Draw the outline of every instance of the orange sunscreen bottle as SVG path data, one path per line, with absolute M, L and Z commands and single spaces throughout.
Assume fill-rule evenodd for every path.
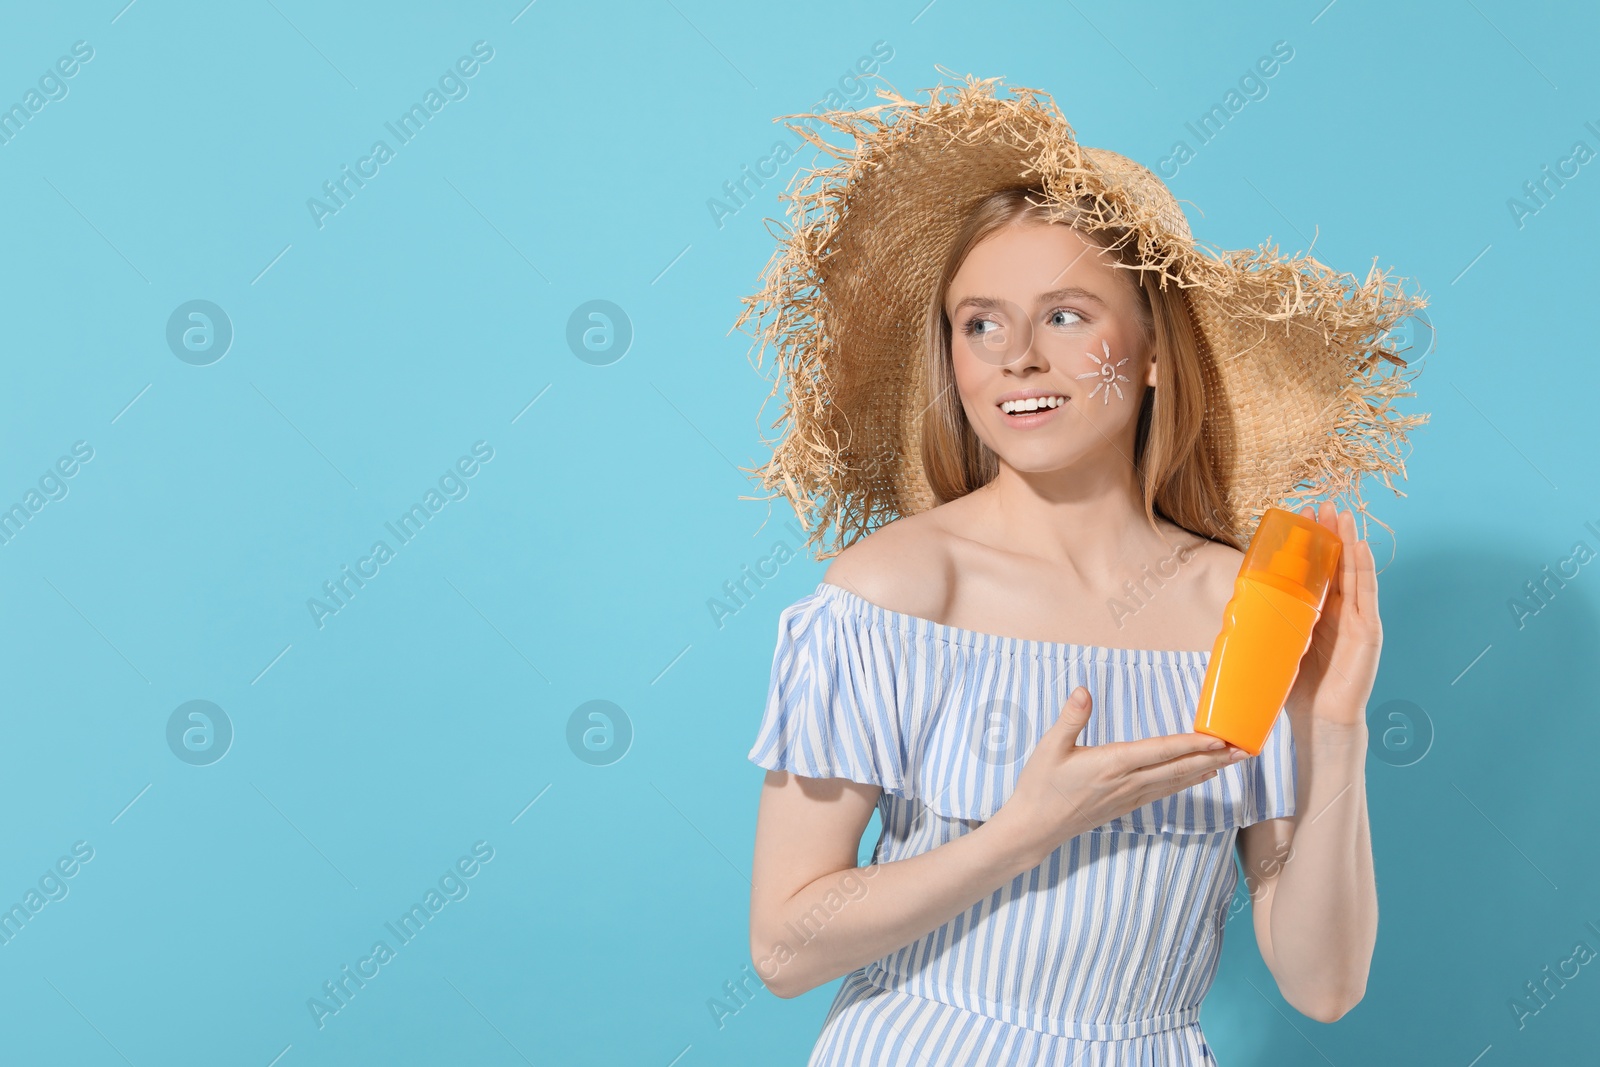
M 1266 510 L 1247 549 L 1203 678 L 1194 731 L 1219 737 L 1254 755 L 1259 754 L 1289 693 L 1321 612 L 1343 547 L 1340 537 L 1319 523 L 1275 506 Z

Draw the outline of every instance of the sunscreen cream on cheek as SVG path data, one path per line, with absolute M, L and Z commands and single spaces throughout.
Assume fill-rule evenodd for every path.
M 1321 612 L 1343 547 L 1340 538 L 1319 523 L 1284 509 L 1269 508 L 1264 514 L 1247 549 L 1203 678 L 1194 731 L 1219 737 L 1254 755 L 1259 754 L 1289 693 Z

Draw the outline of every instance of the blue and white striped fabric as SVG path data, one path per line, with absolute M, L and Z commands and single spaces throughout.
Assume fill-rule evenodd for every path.
M 1294 813 L 1296 769 L 1288 718 L 1281 713 L 1260 754 L 1223 769 L 1216 777 L 1107 822 L 1064 843 L 1046 860 L 930 933 L 844 977 L 810 1060 L 810 1066 L 1039 1064 L 1054 1067 L 1215 1064 L 1198 1022 L 1200 1005 L 1215 975 L 1227 911 L 1238 881 L 1232 853 L 1238 827 Z M 1085 685 L 1095 701 L 1078 743 L 1088 745 L 1190 731 L 1209 652 L 1125 649 L 1036 641 L 970 631 L 882 608 L 838 586 L 824 583 L 782 612 L 765 716 L 749 758 L 759 766 L 817 778 L 839 777 L 879 786 L 882 828 L 872 862 L 885 863 L 919 854 L 970 831 L 999 810 L 1042 731 L 1054 721 L 1073 687 Z

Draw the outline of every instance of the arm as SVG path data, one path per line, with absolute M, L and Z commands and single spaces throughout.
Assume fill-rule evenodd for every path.
M 758 816 L 751 902 L 751 952 L 756 971 L 769 990 L 779 997 L 796 997 L 920 938 L 1045 859 L 997 817 L 942 845 L 907 859 L 858 868 L 858 844 L 882 790 L 848 780 L 809 778 L 771 770 L 765 777 Z
M 1247 874 L 1262 874 L 1252 911 L 1259 947 L 1284 997 L 1304 1014 L 1324 1022 L 1336 1021 L 1363 998 L 1376 937 L 1377 905 L 1364 773 L 1368 734 L 1364 712 L 1375 681 L 1382 641 L 1374 560 L 1369 544 L 1357 536 L 1353 515 L 1324 501 L 1317 516 L 1308 505 L 1302 513 L 1339 533 L 1343 547 L 1340 567 L 1285 705 L 1296 747 L 1296 817 L 1254 824 L 1241 830 L 1239 846 Z M 1273 858 L 1287 852 L 1279 867 Z
M 1237 842 L 1252 903 L 1253 924 L 1261 954 L 1286 1000 L 1304 1015 L 1325 1023 L 1335 1022 L 1363 998 L 1376 938 L 1377 904 L 1365 786 L 1366 727 L 1362 723 L 1347 732 L 1326 731 L 1297 746 L 1296 817 L 1269 820 L 1242 828 Z

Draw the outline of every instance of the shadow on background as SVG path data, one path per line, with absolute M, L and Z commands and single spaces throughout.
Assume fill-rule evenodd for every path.
M 1596 694 L 1600 691 L 1599 634 L 1591 584 L 1600 590 L 1600 557 L 1581 567 L 1560 557 L 1459 543 L 1436 550 L 1413 549 L 1417 562 L 1394 563 L 1379 579 L 1386 645 L 1368 716 L 1372 738 L 1366 771 L 1380 912 L 1378 940 L 1365 999 L 1333 1026 L 1309 1020 L 1282 1000 L 1256 949 L 1246 911 L 1230 921 L 1221 969 L 1201 1021 L 1221 1063 L 1260 1065 L 1343 1064 L 1491 1065 L 1595 1062 L 1600 1014 L 1600 864 L 1593 827 L 1595 764 L 1600 741 Z M 1595 549 L 1600 539 L 1575 521 L 1572 537 Z M 1534 612 L 1519 625 L 1508 604 L 1515 599 Z M 1525 588 L 1546 580 L 1543 606 Z M 1430 720 L 1433 743 L 1416 758 Z M 1563 585 L 1550 575 L 1578 569 Z

